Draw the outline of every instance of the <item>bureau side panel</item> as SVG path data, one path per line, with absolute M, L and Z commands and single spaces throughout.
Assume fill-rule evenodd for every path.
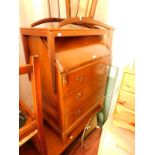
M 48 51 L 47 46 L 40 37 L 36 37 L 30 36 L 28 38 L 28 44 L 30 55 L 39 55 L 40 66 L 41 74 L 41 78 L 42 94 L 43 106 L 44 112 L 50 113 L 50 114 L 56 122 L 58 117 L 57 97 L 57 94 L 52 92 L 52 81 L 50 67 L 48 56 Z

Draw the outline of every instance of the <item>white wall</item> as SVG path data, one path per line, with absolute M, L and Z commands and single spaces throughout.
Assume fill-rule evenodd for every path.
M 136 46 L 136 45 L 138 41 L 136 37 L 137 33 L 137 29 L 135 25 L 135 20 L 137 20 L 135 14 L 136 16 L 137 8 L 135 11 L 135 6 L 134 6 L 132 1 L 117 0 L 117 1 L 112 0 L 108 0 L 108 9 L 107 7 L 108 12 L 107 23 L 111 25 L 115 28 L 113 37 L 112 52 L 113 58 L 112 65 L 119 67 L 118 77 L 117 78 L 115 87 L 113 93 L 113 98 L 111 104 L 110 113 L 109 111 L 109 116 L 112 116 L 113 111 L 115 107 L 119 89 L 121 83 L 123 71 L 124 67 L 128 65 L 128 64 L 132 66 L 133 62 L 134 64 L 135 56 L 136 52 L 138 52 Z
M 113 54 L 113 65 L 120 66 L 118 67 L 123 67 L 129 63 L 132 63 L 134 59 L 136 51 L 135 46 L 137 42 L 136 37 L 137 30 L 135 26 L 135 22 L 136 22 L 134 17 L 135 17 L 137 10 L 138 9 L 134 10 L 134 6 L 132 1 L 117 0 L 117 1 L 112 0 L 108 0 L 108 5 L 107 11 L 108 9 L 108 14 L 107 23 L 111 25 L 115 28 L 114 32 L 112 48 Z

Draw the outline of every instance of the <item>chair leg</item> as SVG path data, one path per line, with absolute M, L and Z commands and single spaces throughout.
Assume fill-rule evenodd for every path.
M 41 154 L 42 155 L 48 155 L 48 151 L 47 150 L 45 138 L 43 134 L 42 134 L 38 131 L 37 135 L 36 136 L 32 138 L 32 140 L 34 144 L 37 149 Z
M 41 149 L 43 153 L 43 155 L 48 155 L 47 147 L 46 144 L 46 140 L 44 134 L 40 132 L 39 134 L 38 132 L 38 137 L 39 135 Z

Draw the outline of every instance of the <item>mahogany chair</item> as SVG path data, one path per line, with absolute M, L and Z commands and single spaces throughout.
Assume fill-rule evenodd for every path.
M 54 22 L 59 22 L 59 27 L 66 26 L 64 25 L 71 24 L 80 25 L 85 27 L 92 28 L 98 28 L 98 26 L 109 30 L 113 30 L 114 29 L 110 26 L 97 20 L 93 19 L 95 14 L 96 9 L 98 0 L 65 0 L 66 14 L 67 17 L 65 19 L 60 17 L 61 12 L 60 7 L 60 0 L 57 0 L 58 4 L 58 18 L 52 18 L 50 13 L 49 18 L 45 18 L 37 21 L 31 24 L 31 28 L 32 27 L 45 23 Z M 50 11 L 50 0 L 49 1 L 49 13 Z
M 43 126 L 42 106 L 41 91 L 40 72 L 39 64 L 39 60 L 38 56 L 32 56 L 34 57 L 30 57 L 30 64 L 28 64 L 19 68 L 19 74 L 20 76 L 24 74 L 29 74 L 30 80 L 31 80 L 33 100 L 33 105 L 34 109 L 32 112 L 29 107 L 27 107 L 25 103 L 21 100 L 19 100 L 19 107 L 21 113 L 25 116 L 26 120 L 25 124 L 19 129 L 19 146 L 21 146 L 30 139 L 33 138 L 37 143 L 36 147 L 37 145 L 39 148 L 39 152 L 43 155 L 47 155 L 47 149 L 44 135 Z

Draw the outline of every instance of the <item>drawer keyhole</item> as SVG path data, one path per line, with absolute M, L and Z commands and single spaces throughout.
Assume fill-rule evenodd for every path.
M 76 96 L 76 98 L 77 100 L 81 98 L 82 94 L 80 91 Z
M 75 113 L 74 113 L 76 116 L 80 114 L 81 114 L 81 109 L 77 109 L 79 110 L 75 111 Z

